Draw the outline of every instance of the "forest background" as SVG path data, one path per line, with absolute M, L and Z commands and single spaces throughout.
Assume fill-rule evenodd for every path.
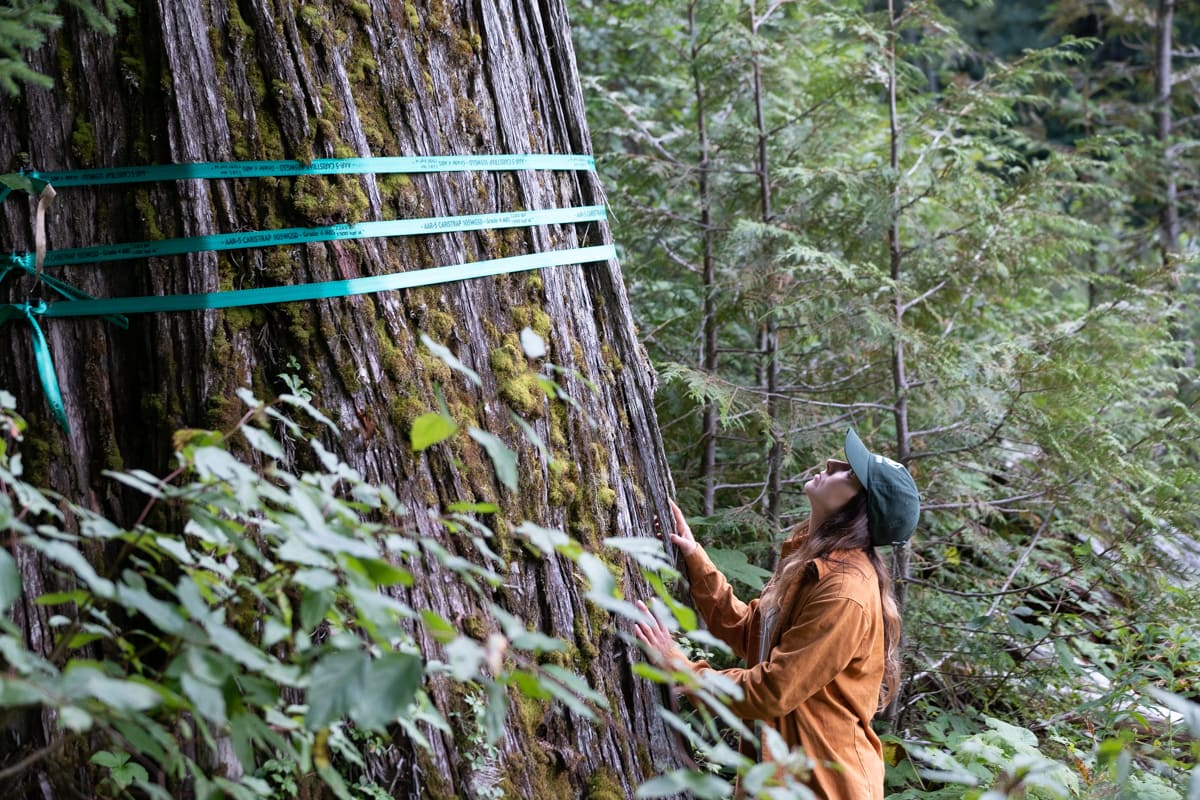
M 872 447 L 909 465 L 926 501 L 917 537 L 891 556 L 905 618 L 905 685 L 881 718 L 891 798 L 1067 797 L 1200 798 L 1198 685 L 1200 626 L 1195 363 L 1200 22 L 1194 6 L 1169 2 L 956 4 L 808 1 L 606 3 L 576 0 L 570 11 L 592 134 L 640 334 L 659 375 L 657 411 L 679 498 L 714 557 L 747 595 L 760 588 L 788 526 L 806 513 L 801 485 L 853 423 Z M 278 401 L 240 390 L 226 429 L 181 431 L 172 442 L 180 466 L 167 479 L 112 463 L 105 477 L 147 503 L 137 520 L 112 521 L 41 486 L 56 433 L 26 425 L 9 394 L 1 392 L 0 515 L 14 553 L 38 556 L 60 583 L 31 595 L 8 548 L 0 549 L 0 706 L 4 706 L 0 795 L 26 796 L 57 780 L 105 796 L 381 797 L 404 781 L 411 796 L 503 797 L 534 772 L 545 794 L 607 800 L 659 770 L 637 796 L 727 796 L 735 771 L 769 797 L 806 796 L 767 787 L 771 773 L 739 760 L 723 740 L 737 724 L 712 704 L 661 716 L 691 744 L 698 764 L 673 769 L 641 752 L 620 754 L 645 775 L 579 774 L 591 735 L 650 711 L 589 686 L 620 633 L 611 618 L 631 617 L 627 563 L 637 563 L 689 645 L 727 663 L 665 586 L 673 570 L 644 539 L 599 538 L 578 508 L 626 502 L 606 485 L 589 493 L 583 460 L 548 454 L 572 413 L 574 435 L 591 425 L 587 378 L 549 361 L 535 377 L 521 369 L 548 356 L 551 316 L 525 310 L 524 326 L 487 357 L 505 402 L 531 419 L 504 443 L 443 387 L 494 385 L 428 338 L 419 362 L 436 379 L 398 419 L 411 461 L 436 452 L 482 494 L 435 510 L 438 534 L 414 527 L 411 509 L 325 448 L 340 437 L 296 364 Z M 499 568 L 539 569 L 539 558 L 586 588 L 587 614 L 550 636 L 514 614 Z M 505 522 L 475 469 L 516 495 L 531 490 L 516 454 L 542 453 L 548 505 L 569 510 L 567 531 Z M 405 593 L 433 566 L 457 577 L 474 607 L 413 610 Z M 17 54 L 39 42 L 27 32 L 55 24 L 54 4 L 23 3 L 27 16 L 0 17 L 0 42 Z M 50 609 L 51 646 L 39 654 L 10 612 Z M 77 1 L 71 13 L 110 34 L 125 4 Z M 39 80 L 15 60 L 0 60 L 3 88 Z M 317 6 L 285 4 L 315 37 L 324 34 Z M 354 2 L 339 23 L 373 22 L 372 4 Z M 74 156 L 86 162 L 90 128 L 74 120 Z M 361 53 L 350 71 L 358 88 L 378 77 Z M 221 35 L 240 43 L 252 29 L 235 14 Z M 439 22 L 403 3 L 413 33 Z M 636 677 L 670 684 L 682 679 L 637 664 Z M 456 42 L 468 62 L 481 47 L 478 31 Z M 545 751 L 520 762 L 510 752 L 533 740 Z M 98 543 L 117 555 L 97 572 Z M 605 381 L 624 367 L 606 351 Z
M 925 495 L 922 522 L 910 551 L 894 554 L 906 630 L 904 689 L 886 715 L 890 737 L 956 749 L 966 769 L 996 780 L 1002 794 L 1021 784 L 997 764 L 1036 746 L 1072 768 L 1053 780 L 1076 796 L 1106 796 L 1113 766 L 1136 773 L 1122 797 L 1174 797 L 1197 753 L 1148 689 L 1196 698 L 1200 658 L 1200 606 L 1197 602 L 1197 431 L 1195 370 L 1200 31 L 1194 3 L 956 3 L 732 2 L 609 3 L 580 0 L 574 4 L 574 32 L 589 93 L 589 116 L 608 189 L 639 329 L 661 376 L 657 407 L 682 505 L 717 562 L 751 595 L 760 588 L 786 529 L 806 512 L 801 487 L 853 422 L 873 446 L 909 465 Z M 903 758 L 894 758 L 888 781 L 895 797 L 961 796 L 920 782 Z

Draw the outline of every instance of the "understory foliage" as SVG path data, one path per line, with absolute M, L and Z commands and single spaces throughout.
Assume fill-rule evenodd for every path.
M 658 411 L 682 504 L 718 564 L 733 571 L 746 598 L 755 596 L 789 526 L 807 513 L 801 486 L 824 459 L 839 454 L 844 427 L 853 423 L 871 448 L 906 462 L 922 491 L 925 511 L 911 549 L 894 555 L 905 620 L 905 678 L 899 703 L 876 723 L 887 739 L 888 789 L 897 797 L 1198 797 L 1196 740 L 1158 691 L 1195 699 L 1200 661 L 1199 419 L 1192 342 L 1197 227 L 1190 171 L 1178 172 L 1182 233 L 1177 250 L 1164 255 L 1157 226 L 1164 163 L 1142 74 L 1117 103 L 1113 80 L 1100 92 L 1086 78 L 1110 43 L 1071 37 L 1060 27 L 999 55 L 968 43 L 935 3 L 841 2 L 669 2 L 637 4 L 576 0 L 573 15 L 597 152 L 606 179 L 639 330 L 660 372 Z M 1193 95 L 1180 91 L 1177 110 L 1194 130 Z M 1197 144 L 1179 127 L 1171 151 L 1182 155 Z M 1195 31 L 1195 12 L 1179 9 L 1179 31 Z M 716 498 L 711 513 L 702 513 L 709 487 Z M 1086 114 L 1120 106 L 1122 115 Z
M 382 755 L 399 736 L 425 747 L 433 731 L 449 732 L 461 746 L 457 768 L 469 797 L 501 798 L 499 745 L 515 698 L 559 704 L 600 726 L 609 701 L 555 657 L 574 645 L 536 629 L 492 600 L 507 571 L 488 521 L 501 510 L 491 503 L 463 503 L 437 512 L 438 535 L 419 535 L 412 514 L 387 486 L 372 484 L 335 455 L 338 430 L 311 402 L 297 376 L 283 375 L 291 391 L 269 404 L 239 389 L 245 413 L 229 431 L 182 430 L 175 437 L 177 468 L 164 478 L 138 470 L 108 472 L 107 478 L 145 496 L 146 506 L 136 521 L 116 522 L 25 481 L 18 444 L 25 426 L 8 392 L 0 393 L 0 645 L 0 720 L 19 744 L 22 726 L 43 723 L 59 730 L 51 745 L 3 762 L 0 783 L 19 796 L 48 761 L 63 790 L 109 797 L 392 797 Z M 730 687 L 718 680 L 666 672 L 642 662 L 633 670 L 644 679 L 688 689 L 688 710 L 661 712 L 721 776 L 705 770 L 668 771 L 642 784 L 638 797 L 728 797 L 736 774 L 752 797 L 806 798 L 807 761 L 775 739 L 770 744 L 786 774 L 748 760 L 721 739 L 728 729 L 751 735 L 724 705 Z M 624 596 L 609 563 L 625 554 L 639 563 L 656 592 L 655 610 L 697 648 L 723 647 L 698 628 L 695 612 L 673 600 L 667 584 L 678 577 L 656 538 L 608 538 L 598 554 L 566 533 L 525 520 L 510 533 L 533 556 L 567 561 L 593 606 L 627 621 L 643 617 Z M 490 635 L 404 600 L 427 558 L 441 564 L 497 625 Z M 415 451 L 467 434 L 485 447 L 499 480 L 516 489 L 517 456 L 502 440 L 474 427 L 462 430 L 442 407 L 415 419 L 410 434 Z M 20 566 L 45 558 L 61 588 L 26 598 Z M 39 649 L 26 639 L 31 620 L 13 616 L 30 605 L 46 611 L 50 638 Z M 428 349 L 467 380 L 480 381 L 449 350 L 426 338 Z M 463 710 L 438 708 L 433 687 L 450 685 Z M 528 354 L 545 354 L 545 343 L 529 328 L 521 334 Z M 549 368 L 538 378 L 547 392 L 568 401 Z M 421 629 L 438 644 L 435 652 L 423 651 L 414 635 Z M 89 773 L 89 786 L 74 784 L 81 768 Z M 423 786 L 419 768 L 405 778 Z

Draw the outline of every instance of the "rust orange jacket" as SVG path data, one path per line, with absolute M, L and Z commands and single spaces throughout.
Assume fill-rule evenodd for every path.
M 813 562 L 797 585 L 786 590 L 775 623 L 765 625 L 758 599 L 745 604 L 735 596 L 730 585 L 699 546 L 686 560 L 694 601 L 712 633 L 728 644 L 747 667 L 721 671 L 741 688 L 744 697 L 730 705 L 744 720 L 760 720 L 777 730 L 789 747 L 801 746 L 815 765 L 809 785 L 816 795 L 829 800 L 883 800 L 884 768 L 880 741 L 869 724 L 877 709 L 884 667 L 883 621 L 876 573 L 863 551 L 840 551 Z M 692 663 L 693 670 L 708 670 L 707 662 Z M 784 545 L 784 557 L 795 546 Z

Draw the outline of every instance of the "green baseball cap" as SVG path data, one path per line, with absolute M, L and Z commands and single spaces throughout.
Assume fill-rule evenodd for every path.
M 871 543 L 876 546 L 902 544 L 910 538 L 916 527 L 920 511 L 920 498 L 913 478 L 903 465 L 884 456 L 869 452 L 854 430 L 850 428 L 847 432 L 844 447 L 847 460 L 856 476 L 867 492 L 867 512 Z

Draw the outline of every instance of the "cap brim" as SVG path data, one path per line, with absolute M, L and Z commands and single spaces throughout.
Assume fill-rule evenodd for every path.
M 865 488 L 869 488 L 869 471 L 871 459 L 869 452 L 853 428 L 849 428 L 846 435 L 844 449 L 847 460 L 859 481 Z

